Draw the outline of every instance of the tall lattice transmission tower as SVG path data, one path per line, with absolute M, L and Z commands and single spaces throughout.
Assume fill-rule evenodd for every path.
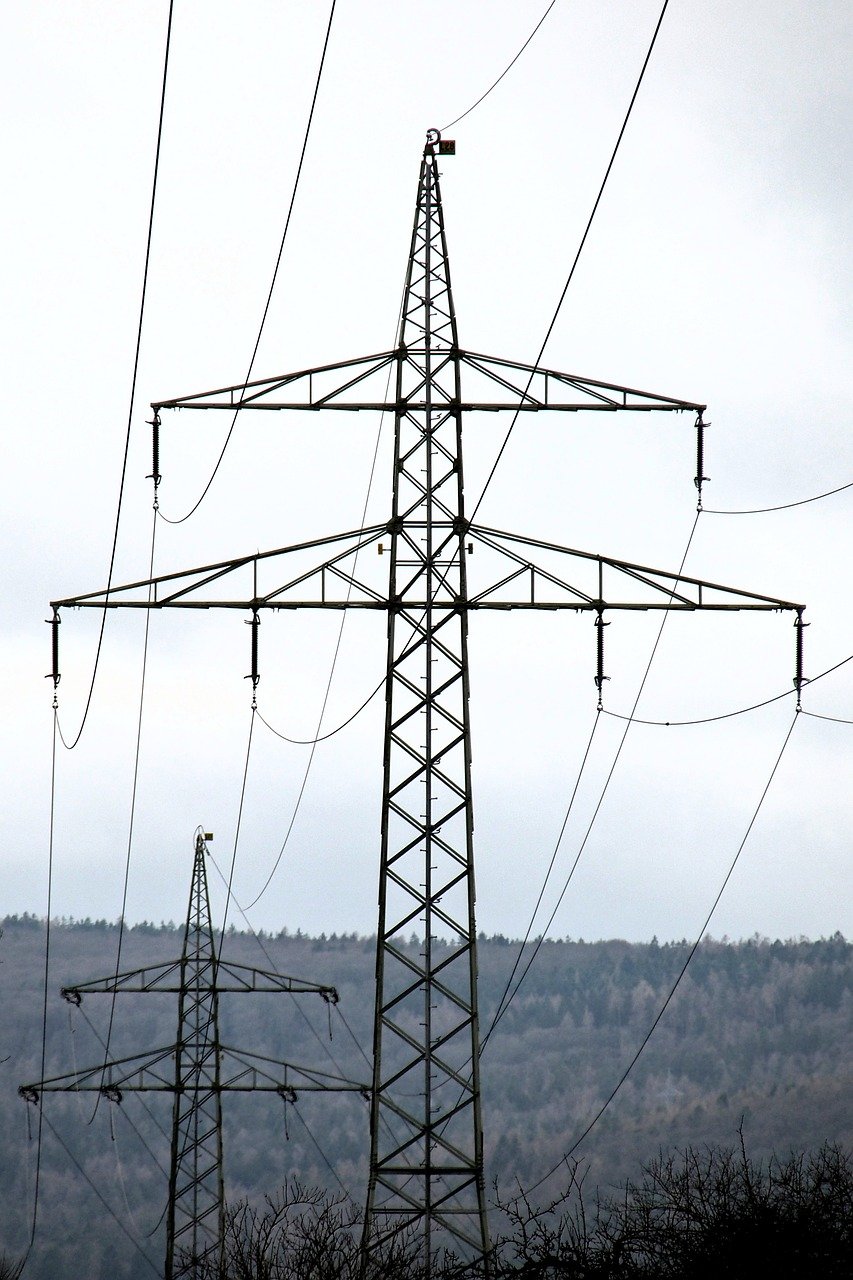
M 238 608 L 251 613 L 254 673 L 257 677 L 257 622 L 264 611 L 315 609 L 379 610 L 388 620 L 369 1179 L 364 1240 L 366 1260 L 400 1232 L 419 1232 L 425 1257 L 445 1247 L 489 1269 L 490 1245 L 485 1193 L 481 1101 L 467 632 L 471 616 L 486 610 L 562 610 L 592 614 L 598 626 L 596 683 L 603 683 L 603 624 L 611 610 L 793 610 L 802 637 L 802 605 L 480 525 L 466 516 L 463 457 L 463 419 L 470 413 L 570 413 L 669 412 L 690 414 L 697 433 L 697 486 L 702 494 L 705 405 L 475 352 L 460 345 L 453 299 L 438 164 L 455 146 L 432 129 L 422 154 L 399 334 L 392 350 L 154 403 L 154 474 L 158 474 L 161 415 L 167 410 L 388 411 L 395 421 L 391 513 L 381 524 L 53 602 L 55 637 L 61 608 Z M 377 586 L 361 552 L 387 546 L 388 577 Z M 414 930 L 420 942 L 415 954 L 400 939 Z
M 96 1092 L 118 1105 L 126 1092 L 165 1092 L 173 1095 L 166 1229 L 165 1280 L 219 1273 L 223 1260 L 225 1201 L 223 1169 L 222 1094 L 232 1092 L 274 1092 L 291 1106 L 302 1092 L 355 1091 L 367 1093 L 366 1085 L 226 1045 L 220 1037 L 219 996 L 226 993 L 318 994 L 325 1002 L 338 1003 L 336 988 L 227 961 L 218 952 L 212 927 L 205 858 L 208 834 L 197 832 L 189 903 L 180 958 L 64 987 L 61 994 L 71 1003 L 79 1006 L 84 996 L 96 994 L 173 993 L 179 998 L 176 1042 L 141 1054 L 106 1061 L 66 1075 L 21 1086 L 19 1092 L 29 1102 L 38 1103 L 45 1092 Z

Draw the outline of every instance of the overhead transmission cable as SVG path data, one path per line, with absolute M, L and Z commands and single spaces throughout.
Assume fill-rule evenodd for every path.
M 244 389 L 250 381 L 268 316 L 290 226 L 301 177 L 327 53 L 337 0 L 332 0 L 309 112 L 287 214 L 268 291 L 251 357 L 243 384 Z M 239 405 L 235 410 L 223 445 L 214 467 L 199 497 L 190 509 L 181 517 L 171 518 L 161 513 L 161 518 L 170 524 L 177 525 L 185 522 L 195 513 L 208 493 L 219 470 L 231 440 L 240 410 Z
M 472 113 L 492 92 L 501 82 L 520 58 L 537 33 L 556 4 L 557 0 L 551 0 L 544 12 L 529 35 L 513 58 L 497 78 L 483 94 L 466 110 L 446 125 L 442 126 L 442 132 L 451 128 Z
M 764 700 L 736 710 L 712 716 L 694 719 L 676 720 L 643 719 L 632 715 L 628 716 L 602 708 L 604 714 L 619 720 L 629 720 L 636 724 L 659 727 L 680 727 L 702 725 L 736 717 L 770 705 L 785 698 L 795 696 L 797 692 L 795 687 Z M 838 669 L 853 659 L 853 654 L 815 676 L 809 677 L 806 683 L 812 685 Z M 801 707 L 802 714 L 817 718 L 834 719 L 834 717 L 820 716 Z
M 348 610 L 343 609 L 325 690 L 314 736 L 299 743 L 311 747 L 289 823 L 279 852 L 263 886 L 245 910 L 251 910 L 265 894 L 280 864 L 296 822 L 315 756 L 317 745 L 345 727 L 362 711 L 385 684 L 384 678 L 359 709 L 332 733 L 325 735 L 321 733 L 339 656 Z M 385 409 L 380 415 L 359 527 L 364 528 L 373 487 L 385 415 Z M 353 579 L 359 556 L 359 548 L 355 547 L 353 567 L 347 587 L 346 598 L 348 603 L 353 587 Z M 395 323 L 395 338 L 400 326 L 405 299 L 405 290 L 404 286 Z M 387 402 L 393 365 L 389 365 L 384 398 Z M 285 740 L 293 741 L 275 729 L 261 716 L 264 724 L 277 736 Z
M 713 509 L 705 508 L 708 515 L 742 515 L 763 514 L 787 510 L 822 500 L 835 495 L 853 487 L 853 481 L 828 491 L 803 499 L 779 505 L 753 509 Z
M 498 1002 L 496 1015 L 480 1046 L 482 1052 L 497 1022 L 499 1013 L 507 996 L 521 961 L 525 947 L 529 940 L 552 872 L 574 804 L 586 766 L 600 719 L 601 708 L 598 708 L 567 807 L 541 887 L 523 938 L 520 944 L 510 973 Z
M 244 765 L 232 854 L 226 888 L 226 900 L 223 914 L 218 953 L 216 962 L 221 962 L 227 924 L 228 913 L 233 894 L 233 883 L 241 828 L 253 738 L 254 727 L 257 710 L 255 698 L 253 697 L 251 710 L 248 740 Z
M 584 230 L 573 260 L 566 280 L 536 357 L 528 377 L 527 383 L 514 413 L 507 431 L 472 512 L 470 520 L 473 521 L 482 503 L 504 453 L 519 416 L 521 406 L 541 361 L 567 294 L 591 229 L 594 219 L 603 196 L 606 185 L 615 162 L 618 151 L 625 133 L 658 37 L 659 32 L 670 0 L 664 0 L 655 28 L 621 126 L 618 134 Z M 647 668 L 635 702 L 635 709 L 645 683 L 663 628 L 667 614 L 664 614 L 664 618 Z M 503 1013 L 503 1002 L 506 995 L 506 990 L 501 998 L 498 1012 L 483 1042 L 483 1046 Z M 617 763 L 627 732 L 626 728 L 605 786 L 605 792 Z M 583 844 L 579 851 L 557 904 L 559 906 L 583 849 Z M 603 791 L 584 840 L 585 844 L 604 796 Z M 679 574 L 681 572 L 696 526 L 696 519 L 690 534 Z M 534 951 L 534 955 L 528 963 L 518 985 L 520 986 L 541 943 L 541 939 Z M 579 774 L 575 787 L 569 809 L 574 799 L 574 795 L 580 782 Z M 539 26 L 550 11 L 550 7 L 540 21 Z M 534 912 L 534 918 L 541 899 L 541 894 Z M 582 774 L 587 757 L 585 756 L 581 769 Z M 546 877 L 546 884 L 551 871 L 550 865 Z M 563 831 L 568 818 L 568 811 L 563 826 Z M 558 839 L 557 848 L 559 848 L 560 839 Z M 534 924 L 531 920 L 530 929 Z M 543 885 L 542 893 L 546 887 Z M 463 118 L 457 116 L 457 120 Z M 555 848 L 554 858 L 557 852 Z
M 665 999 L 637 1050 L 609 1095 L 584 1130 L 558 1162 L 536 1182 L 521 1191 L 514 1201 L 528 1195 L 537 1189 L 568 1161 L 605 1113 L 630 1075 L 670 1004 L 702 940 L 738 862 L 763 805 L 793 732 L 799 713 L 796 711 L 743 837 L 731 862 L 718 892 L 678 974 Z
M 531 368 L 523 393 L 470 518 L 474 520 L 505 451 L 521 410 L 521 406 L 525 399 L 544 354 L 574 275 L 587 240 L 625 133 L 658 37 L 659 32 L 670 0 L 664 0 L 655 28 L 619 132 L 566 280 L 535 360 Z
M 170 1141 L 170 1134 L 140 1096 L 139 1103 L 154 1126 L 166 1141 Z M 95 1025 L 89 1017 L 82 1003 L 75 1007 L 80 1016 L 84 1019 L 96 1041 L 105 1049 L 106 1042 L 97 1029 Z M 160 1165 L 156 1157 L 152 1156 L 163 1174 L 168 1178 L 168 1172 Z M 144 1146 L 145 1142 L 140 1132 L 135 1130 Z M 74 1069 L 76 1075 L 76 1055 L 75 1057 Z M 131 1125 L 135 1128 L 131 1120 Z
M 560 893 L 546 924 L 523 968 L 514 988 L 508 994 L 510 982 L 508 982 L 483 1042 L 485 1044 L 516 996 L 540 950 L 546 935 L 561 905 L 583 853 L 605 798 L 619 760 L 638 705 L 649 676 L 670 613 L 668 606 L 663 613 L 660 625 L 633 704 L 632 713 L 626 724 L 600 794 L 587 827 Z M 678 587 L 701 513 L 697 510 L 675 580 L 669 593 L 670 603 Z M 568 818 L 568 811 L 561 832 L 561 837 Z M 523 948 L 523 943 L 518 955 L 520 960 Z M 513 970 L 513 977 L 517 968 L 517 963 Z
M 145 611 L 143 648 L 130 805 L 121 906 L 119 918 L 116 957 L 102 1072 L 102 1085 L 109 1065 L 109 1056 L 114 1022 L 125 927 L 125 921 L 133 846 L 138 789 L 145 693 L 151 616 L 153 611 L 149 606 Z M 152 524 L 149 564 L 148 602 L 150 607 L 153 596 L 152 585 L 157 527 L 157 512 L 155 506 Z M 97 1092 L 92 1118 L 97 1114 L 102 1094 Z
M 142 284 L 127 419 L 124 448 L 105 599 L 109 600 L 114 570 L 128 461 L 132 421 L 135 401 L 151 252 L 155 206 L 161 149 L 174 0 L 170 0 L 160 99 L 154 168 L 151 191 Z M 107 610 L 106 602 L 102 610 L 94 664 L 88 693 L 80 726 L 72 741 L 66 741 L 60 727 L 60 737 L 65 748 L 71 750 L 77 746 L 88 718 L 98 671 L 106 624 Z
M 46 929 L 43 977 L 41 1042 L 40 1059 L 40 1078 L 44 1080 L 46 1068 L 46 1054 L 52 906 L 52 888 L 54 852 L 56 795 L 56 767 L 58 724 L 57 710 L 54 704 L 50 782 Z M 39 1107 L 36 1131 L 36 1154 L 33 1189 L 33 1202 L 30 1237 L 21 1268 L 26 1263 L 34 1244 L 38 1219 L 43 1132 L 44 1104 Z
M 529 375 L 528 380 L 501 445 L 472 512 L 470 520 L 475 518 L 502 458 L 519 415 L 522 403 L 543 357 L 587 240 L 649 64 L 669 2 L 664 0 L 655 28 L 614 146 L 566 280 Z M 622 750 L 630 723 L 624 733 L 594 814 L 558 901 L 555 913 L 561 902 L 582 853 Z M 498 1010 L 482 1044 L 484 1044 L 516 993 L 541 945 L 540 939 L 520 978 L 515 990 L 504 1005 L 505 991 Z M 635 704 L 635 709 L 643 689 L 668 615 L 665 613 Z M 697 512 L 679 572 L 682 571 L 698 520 Z
M 327 733 L 317 735 L 308 739 L 300 739 L 289 736 L 278 730 L 258 711 L 258 717 L 268 730 L 281 740 L 293 745 L 313 746 L 318 743 L 326 741 L 335 736 L 355 720 L 369 704 L 385 685 L 386 681 L 384 676 L 370 694 L 349 717 Z
M 45 1122 L 80 1175 L 86 1182 L 94 1193 L 103 1207 L 116 1223 L 122 1232 L 144 1259 L 156 1276 L 162 1276 L 162 1269 L 155 1264 L 143 1247 L 123 1222 L 120 1216 L 116 1213 L 87 1172 L 84 1166 L 79 1162 L 49 1119 L 45 1116 Z
M 669 1 L 665 0 L 626 113 L 595 201 L 564 287 L 540 348 L 538 356 L 529 376 L 526 390 L 529 388 L 555 324 L 572 279 L 611 171 L 644 77 Z M 267 880 L 254 900 L 247 905 L 250 910 L 260 899 L 266 891 L 279 865 L 290 837 L 301 803 L 313 761 L 316 743 L 319 738 L 323 715 L 326 707 L 338 653 L 343 626 L 342 622 L 322 710 L 311 752 L 297 797 L 292 817 L 287 829 L 282 846 Z M 520 411 L 520 406 L 523 401 L 523 396 L 516 410 L 505 437 L 470 518 L 474 519 L 503 454 Z M 233 430 L 233 421 L 228 438 Z
M 338 1073 L 341 1077 L 344 1073 L 340 1063 L 303 1009 L 301 1002 L 291 993 L 289 993 L 295 1009 Z M 231 896 L 251 935 L 261 951 L 270 967 L 271 972 L 278 974 L 277 966 L 262 938 L 253 925 L 247 913 L 232 890 Z M 362 1055 L 369 1061 L 360 1043 L 336 1004 L 336 1009 L 340 1015 L 349 1033 Z M 227 885 L 228 881 L 209 848 L 208 855 L 223 884 Z M 319 1144 L 313 1134 L 308 1132 L 315 1146 L 320 1150 Z M 332 1164 L 321 1150 L 324 1161 L 332 1169 Z M 340 1177 L 335 1173 L 336 1179 L 343 1188 Z M 351 1200 L 349 1192 L 345 1192 Z

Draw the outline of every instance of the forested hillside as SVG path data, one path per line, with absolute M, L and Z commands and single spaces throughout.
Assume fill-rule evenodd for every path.
M 839 935 L 821 941 L 705 941 L 638 1063 L 606 1112 L 575 1154 L 586 1162 L 586 1187 L 617 1185 L 664 1147 L 735 1142 L 741 1119 L 752 1156 L 818 1148 L 825 1139 L 853 1143 L 853 947 Z M 487 1040 L 482 1063 L 487 1170 L 502 1186 L 536 1181 L 574 1144 L 610 1094 L 656 1017 L 689 951 L 688 944 L 565 941 L 545 941 L 518 993 Z M 134 1277 L 152 1274 L 139 1249 L 160 1264 L 170 1096 L 126 1093 L 120 1106 L 102 1100 L 93 1119 L 95 1094 L 51 1095 L 45 1100 L 38 1244 L 27 1274 L 38 1280 L 76 1274 Z M 221 1028 L 223 1042 L 367 1082 L 373 998 L 374 941 L 356 937 L 261 936 L 230 933 L 225 958 L 338 986 L 341 1005 L 330 1011 L 318 996 L 257 995 L 222 997 Z M 271 1094 L 225 1098 L 226 1181 L 229 1197 L 273 1191 L 290 1174 L 361 1197 L 365 1176 L 368 1106 L 358 1094 L 301 1095 L 293 1106 Z M 41 1076 L 41 986 L 44 970 L 45 924 L 28 917 L 5 919 L 0 944 L 0 1111 L 4 1147 L 0 1171 L 0 1252 L 20 1252 L 28 1239 L 39 1111 L 18 1098 L 17 1086 Z M 100 1062 L 110 1011 L 109 996 L 87 996 L 79 1010 L 60 999 L 59 986 L 112 973 L 118 935 L 116 925 L 86 921 L 53 926 L 45 1077 L 56 1076 Z M 124 994 L 116 1002 L 111 1052 L 115 1057 L 169 1045 L 175 1038 L 176 997 Z M 518 945 L 500 937 L 480 939 L 480 985 L 483 1034 L 487 1033 L 518 954 Z M 124 932 L 123 970 L 179 956 L 181 930 L 142 924 Z M 125 1236 L 99 1197 L 122 1219 Z M 540 1194 L 559 1189 L 558 1176 Z

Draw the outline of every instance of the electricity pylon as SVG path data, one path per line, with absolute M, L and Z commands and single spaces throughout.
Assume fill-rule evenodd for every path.
M 483 1171 L 467 635 L 469 616 L 476 611 L 516 609 L 591 612 L 598 627 L 596 683 L 602 689 L 604 615 L 610 610 L 793 610 L 796 614 L 799 689 L 803 605 L 479 525 L 465 517 L 462 418 L 470 412 L 557 413 L 686 412 L 695 415 L 699 496 L 703 478 L 704 405 L 470 351 L 459 344 L 436 159 L 455 150 L 433 130 L 427 136 L 420 172 L 399 335 L 394 350 L 153 403 L 154 475 L 158 482 L 161 413 L 166 410 L 388 411 L 395 418 L 391 516 L 381 524 L 53 602 L 54 652 L 61 608 L 247 609 L 253 623 L 253 680 L 257 679 L 257 627 L 263 610 L 373 609 L 387 616 L 384 751 L 369 1176 L 364 1240 L 366 1257 L 404 1230 L 421 1232 L 425 1258 L 443 1245 L 489 1268 L 490 1248 Z M 360 554 L 370 546 L 384 552 L 388 539 L 388 581 L 376 585 Z M 418 954 L 402 944 L 401 935 L 417 926 Z M 394 380 L 390 398 L 383 381 Z
M 178 1024 L 175 1044 L 139 1055 L 115 1059 L 67 1075 L 21 1086 L 19 1092 L 27 1101 L 37 1103 L 44 1092 L 93 1091 L 120 1105 L 124 1092 L 171 1092 L 173 1099 L 166 1238 L 165 1280 L 220 1273 L 223 1253 L 225 1214 L 221 1099 L 224 1092 L 275 1091 L 287 1105 L 296 1102 L 301 1091 L 368 1091 L 365 1085 L 223 1045 L 219 1028 L 219 994 L 257 992 L 320 995 L 327 1003 L 337 1003 L 337 989 L 221 960 L 213 938 L 205 860 L 206 843 L 211 837 L 200 832 L 196 836 L 191 891 L 180 959 L 62 988 L 64 998 L 77 1006 L 86 994 L 161 993 L 178 994 Z

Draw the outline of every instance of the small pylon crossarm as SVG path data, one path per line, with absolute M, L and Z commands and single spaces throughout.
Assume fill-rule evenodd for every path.
M 338 994 L 334 987 L 222 960 L 210 960 L 211 979 L 205 990 L 221 993 L 272 993 L 317 994 L 337 1004 Z M 109 978 L 97 979 L 61 988 L 61 995 L 70 1002 L 78 1006 L 83 995 L 150 992 L 179 993 L 181 989 L 181 959 L 120 973 Z
M 19 1096 L 35 1104 L 44 1092 L 97 1092 L 107 1095 L 114 1091 L 175 1093 L 184 1091 L 176 1079 L 174 1067 L 178 1046 L 170 1045 L 145 1053 L 115 1059 L 63 1075 L 22 1085 L 18 1089 Z M 299 1092 L 363 1092 L 368 1087 L 365 1083 L 282 1060 L 220 1044 L 220 1080 L 209 1084 L 210 1092 L 278 1092 L 291 1089 Z

